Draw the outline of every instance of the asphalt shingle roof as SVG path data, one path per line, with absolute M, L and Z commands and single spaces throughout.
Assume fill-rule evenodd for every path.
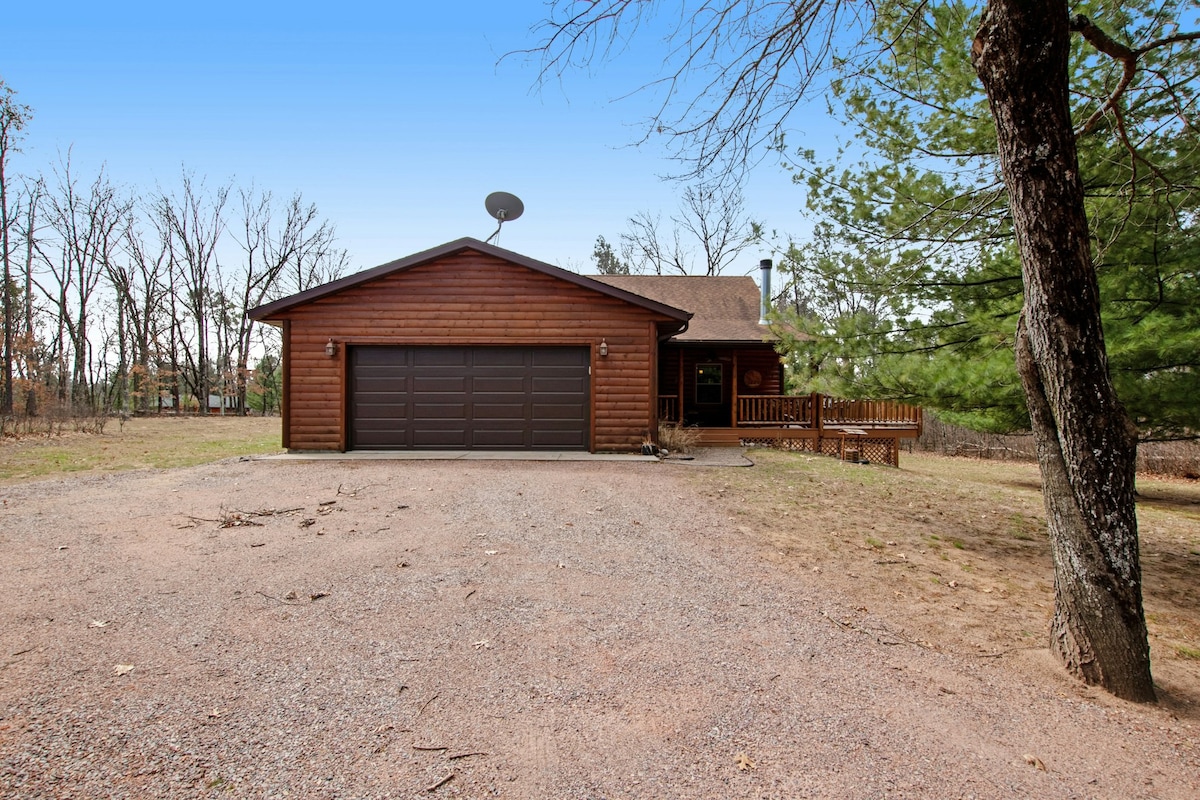
M 751 277 L 702 276 L 615 275 L 591 275 L 593 279 L 668 306 L 692 312 L 693 316 L 686 331 L 671 338 L 676 342 L 773 342 L 778 339 L 767 325 L 759 325 L 761 294 L 757 285 Z

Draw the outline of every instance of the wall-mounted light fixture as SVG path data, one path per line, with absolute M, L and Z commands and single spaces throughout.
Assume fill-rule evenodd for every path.
M 338 351 L 338 345 L 330 338 L 324 348 L 324 352 L 328 357 L 332 358 L 336 356 Z
M 609 352 L 609 348 L 605 339 L 603 337 L 598 349 L 599 355 L 602 357 L 607 357 Z

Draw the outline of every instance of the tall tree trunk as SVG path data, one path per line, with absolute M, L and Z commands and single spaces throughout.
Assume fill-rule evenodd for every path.
M 14 399 L 13 388 L 15 326 L 15 313 L 11 267 L 10 232 L 11 222 L 9 214 L 5 165 L 7 158 L 7 130 L 0 141 L 0 259 L 3 263 L 2 287 L 3 291 L 3 385 L 0 389 L 0 414 L 12 415 Z
M 72 383 L 76 413 L 87 413 L 91 411 L 90 405 L 91 391 L 90 387 L 89 348 L 87 337 L 87 316 L 80 315 L 72 335 L 74 354 L 72 373 Z M 84 410 L 80 411 L 78 406 L 83 406 Z
M 118 363 L 114 383 L 115 394 L 113 406 L 119 414 L 128 414 L 131 410 L 128 404 L 130 393 L 129 340 L 131 335 L 127 321 L 127 306 L 122 297 L 118 297 L 117 304 L 117 318 L 116 337 L 118 348 Z
M 15 92 L 0 79 L 0 260 L 3 264 L 2 288 L 3 296 L 3 384 L 0 388 L 0 414 L 9 415 L 13 414 L 14 396 L 13 378 L 15 358 L 14 351 L 16 336 L 16 311 L 13 293 L 11 262 L 12 256 L 10 232 L 14 222 L 10 215 L 7 167 L 10 154 L 16 151 L 16 146 L 30 114 L 29 108 L 14 101 Z
M 24 313 L 27 378 L 28 383 L 25 396 L 25 413 L 28 418 L 38 417 L 38 389 L 40 385 L 38 379 L 44 367 L 40 364 L 35 365 L 34 354 L 35 337 L 34 332 L 33 281 L 34 243 L 36 229 L 36 216 L 41 194 L 42 185 L 40 181 L 34 184 L 27 201 L 25 233 L 24 300 L 25 306 Z
M 1070 36 L 1067 2 L 1028 3 L 1023 0 L 990 0 L 973 47 L 973 63 L 985 88 L 996 127 L 1000 162 L 1023 268 L 1025 305 L 1018 331 L 1017 357 L 1036 440 L 1055 568 L 1055 610 L 1051 631 L 1051 649 L 1070 672 L 1121 697 L 1137 701 L 1155 700 L 1142 598 L 1134 492 L 1135 433 L 1110 381 L 1100 316 L 1099 290 L 1091 253 L 1069 103 L 1067 71 Z

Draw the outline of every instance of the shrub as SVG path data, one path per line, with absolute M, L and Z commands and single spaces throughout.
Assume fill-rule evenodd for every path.
M 699 440 L 701 435 L 700 429 L 693 427 L 685 427 L 679 424 L 661 423 L 659 427 L 658 446 L 672 453 L 687 453 L 691 451 Z

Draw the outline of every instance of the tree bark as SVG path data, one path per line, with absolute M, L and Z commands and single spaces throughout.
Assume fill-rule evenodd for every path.
M 12 103 L 11 96 L 0 95 L 0 260 L 3 264 L 3 274 L 0 288 L 3 292 L 3 386 L 0 390 L 0 414 L 7 416 L 13 413 L 14 396 L 13 387 L 15 327 L 15 314 L 11 265 L 10 232 L 12 221 L 9 216 L 7 166 L 12 136 L 20 130 L 23 121 Z M 0 83 L 0 92 L 5 91 Z
M 25 395 L 25 415 L 30 419 L 38 417 L 38 392 L 41 384 L 39 380 L 45 367 L 33 354 L 34 332 L 33 280 L 34 246 L 37 213 L 41 200 L 42 184 L 40 180 L 34 183 L 27 199 L 25 228 L 24 232 L 25 260 L 23 278 L 24 298 L 24 341 L 27 385 Z
M 1051 628 L 1051 649 L 1070 672 L 1123 698 L 1141 702 L 1155 700 L 1142 598 L 1134 488 L 1136 434 L 1111 384 L 1100 316 L 1099 290 L 1091 252 L 1068 95 L 1069 11 L 1066 2 L 1030 3 L 1019 0 L 990 0 L 972 48 L 973 63 L 986 91 L 996 126 L 999 158 L 1023 269 L 1025 304 L 1017 336 L 1017 359 L 1036 440 L 1055 569 L 1055 611 Z

